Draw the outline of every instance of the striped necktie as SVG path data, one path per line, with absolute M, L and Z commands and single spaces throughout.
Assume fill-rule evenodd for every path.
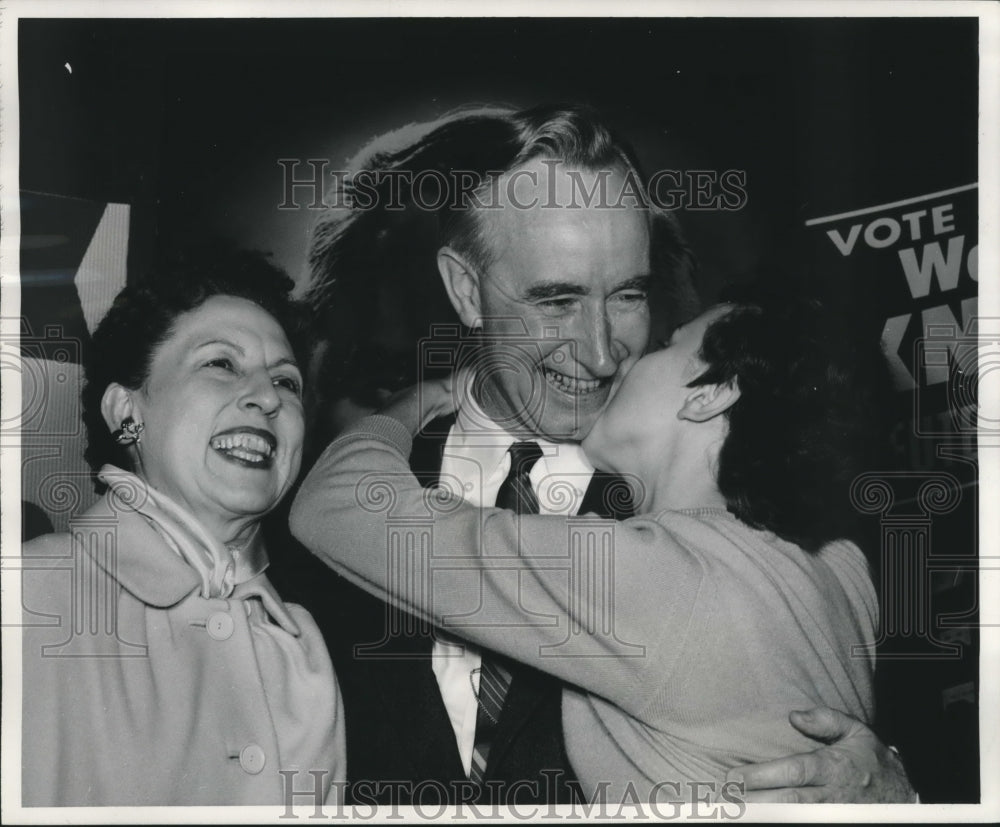
M 502 710 L 512 679 L 511 672 L 498 657 L 489 653 L 483 653 L 477 699 L 478 705 L 475 740 L 469 778 L 478 784 L 483 784 L 488 758 Z M 529 477 L 530 471 L 544 453 L 536 442 L 515 442 L 509 450 L 510 458 L 510 471 L 500 487 L 495 506 L 509 509 L 521 514 L 539 514 L 539 503 Z

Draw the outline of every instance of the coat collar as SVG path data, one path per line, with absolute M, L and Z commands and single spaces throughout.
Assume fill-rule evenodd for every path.
M 160 608 L 170 607 L 199 589 L 204 597 L 227 597 L 233 593 L 239 582 L 249 582 L 262 573 L 268 564 L 266 551 L 258 533 L 246 548 L 235 551 L 212 539 L 194 518 L 138 477 L 113 466 L 103 466 L 99 477 L 111 486 L 103 498 L 71 525 L 74 538 L 99 567 L 142 602 Z M 95 542 L 95 531 L 104 538 L 105 542 Z

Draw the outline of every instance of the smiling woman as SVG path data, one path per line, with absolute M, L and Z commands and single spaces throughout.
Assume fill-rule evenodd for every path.
M 95 333 L 82 404 L 88 435 L 87 457 L 104 498 L 75 522 L 72 533 L 43 536 L 24 547 L 31 563 L 22 583 L 27 627 L 24 634 L 23 799 L 27 805 L 105 805 L 280 804 L 284 799 L 284 784 L 322 783 L 324 794 L 344 775 L 343 717 L 338 690 L 323 640 L 310 615 L 298 606 L 283 603 L 264 573 L 268 560 L 259 529 L 261 519 L 286 496 L 299 470 L 303 437 L 302 381 L 297 355 L 299 315 L 288 294 L 293 282 L 257 254 L 228 254 L 123 290 Z M 42 614 L 56 619 L 50 626 L 31 625 Z M 65 578 L 66 560 L 73 560 L 74 578 Z M 295 772 L 313 775 L 296 783 Z
M 299 467 L 303 432 L 300 372 L 280 323 L 252 300 L 234 295 L 215 295 L 174 321 L 169 338 L 157 348 L 142 386 L 134 389 L 113 381 L 103 392 L 101 411 L 109 427 L 129 416 L 146 425 L 140 449 L 131 447 L 139 471 L 154 487 L 173 497 L 207 525 L 217 524 L 219 535 L 233 541 L 256 523 L 249 520 L 269 511 L 287 491 Z

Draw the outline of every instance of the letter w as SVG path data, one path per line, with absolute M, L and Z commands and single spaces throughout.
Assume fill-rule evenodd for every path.
M 941 291 L 951 290 L 957 286 L 962 259 L 964 235 L 952 237 L 948 241 L 947 258 L 943 256 L 940 242 L 929 243 L 924 246 L 922 261 L 918 262 L 915 249 L 901 249 L 898 254 L 913 298 L 925 297 L 929 294 L 932 275 L 936 273 Z

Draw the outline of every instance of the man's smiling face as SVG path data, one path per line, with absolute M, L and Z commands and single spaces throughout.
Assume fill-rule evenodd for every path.
M 605 173 L 608 197 L 603 206 L 597 196 L 588 207 L 582 194 L 595 188 L 598 173 L 535 160 L 509 173 L 517 203 L 535 205 L 525 210 L 508 202 L 486 217 L 493 260 L 479 279 L 478 295 L 485 336 L 485 367 L 477 376 L 477 395 L 486 413 L 508 430 L 531 433 L 555 441 L 579 441 L 585 436 L 628 370 L 645 351 L 649 335 L 649 231 L 646 213 L 626 199 L 625 206 L 613 207 L 625 181 L 622 172 Z M 520 328 L 519 342 L 511 337 L 512 328 Z

